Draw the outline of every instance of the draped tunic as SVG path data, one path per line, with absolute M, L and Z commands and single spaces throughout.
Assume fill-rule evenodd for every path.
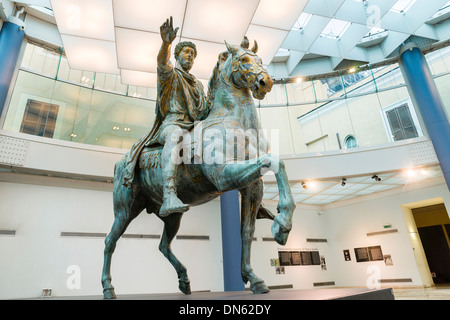
M 157 71 L 158 81 L 157 85 L 156 118 L 153 127 L 150 132 L 135 143 L 127 154 L 126 169 L 123 183 L 126 187 L 130 188 L 132 184 L 136 167 L 141 151 L 146 147 L 154 146 L 159 144 L 160 135 L 167 126 L 176 125 L 183 129 L 188 130 L 192 129 L 195 122 L 203 119 L 207 115 L 208 109 L 202 83 L 195 78 L 195 76 L 177 67 L 173 68 L 171 64 L 164 65 L 158 65 Z

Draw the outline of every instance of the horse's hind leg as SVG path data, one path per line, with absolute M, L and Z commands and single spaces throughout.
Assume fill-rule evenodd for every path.
M 241 270 L 242 279 L 245 283 L 249 280 L 251 291 L 256 294 L 260 294 L 270 292 L 264 281 L 255 275 L 250 263 L 251 257 L 251 246 L 254 235 L 256 218 L 263 196 L 263 183 L 261 178 L 247 188 L 240 190 L 241 194 L 241 239 L 242 243 Z
M 181 263 L 173 253 L 171 247 L 171 243 L 177 233 L 179 229 L 181 220 L 183 213 L 173 213 L 169 216 L 164 218 L 160 217 L 164 223 L 164 229 L 160 244 L 159 249 L 174 267 L 177 273 L 179 281 L 179 287 L 180 291 L 186 294 L 190 294 L 191 292 L 189 279 L 187 275 L 187 270 L 185 266 Z

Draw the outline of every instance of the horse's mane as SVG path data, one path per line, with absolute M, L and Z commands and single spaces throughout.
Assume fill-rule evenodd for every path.
M 212 75 L 209 80 L 208 85 L 207 102 L 210 107 L 211 108 L 214 102 L 215 94 L 219 81 L 219 77 L 220 75 L 221 69 L 228 56 L 229 52 L 225 50 L 225 52 L 220 53 L 218 57 L 218 62 L 217 62 L 215 67 L 214 67 Z

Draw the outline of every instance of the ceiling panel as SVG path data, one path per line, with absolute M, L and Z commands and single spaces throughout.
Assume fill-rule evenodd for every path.
M 297 0 L 164 0 L 53 0 L 51 3 L 59 31 L 62 35 L 116 42 L 118 62 L 110 65 L 108 69 L 122 68 L 128 70 L 156 73 L 156 56 L 161 44 L 159 28 L 166 19 L 172 16 L 174 28 L 179 27 L 177 43 L 181 38 L 190 39 L 199 46 L 197 60 L 191 73 L 203 80 L 208 80 L 219 52 L 223 51 L 224 41 L 238 46 L 244 36 L 259 43 L 259 55 L 267 66 L 273 61 L 286 66 L 269 69 L 277 71 L 277 77 L 293 77 L 305 72 L 312 72 L 311 65 L 316 73 L 330 72 L 344 67 L 341 61 L 361 61 L 367 63 L 381 62 L 397 52 L 399 47 L 412 36 L 420 36 L 426 44 L 448 40 L 450 33 L 450 24 L 446 18 L 438 24 L 427 24 L 430 18 L 438 13 L 449 0 L 416 0 L 404 14 L 390 9 L 398 2 L 393 0 L 323 0 L 319 1 Z M 347 30 L 332 40 L 321 35 L 331 20 L 340 20 L 351 23 Z M 70 64 L 89 71 L 96 70 L 89 61 L 85 67 L 79 60 L 71 61 L 77 55 L 68 52 L 71 45 L 63 42 Z M 362 42 L 373 27 L 385 30 L 384 36 L 377 42 Z M 276 59 L 279 48 L 296 51 L 285 54 Z M 297 22 L 303 13 L 301 30 Z
M 61 35 L 62 40 L 66 52 L 67 58 L 70 68 L 80 70 L 106 73 L 119 74 L 120 72 L 117 66 L 117 62 L 116 47 L 114 42 L 74 36 L 70 35 Z
M 309 0 L 261 0 L 253 18 L 252 24 L 290 31 L 292 27 L 299 17 Z
M 281 45 L 284 41 L 288 33 L 288 31 L 260 26 L 251 24 L 248 29 L 247 36 L 250 41 L 256 40 L 258 44 L 258 50 L 257 54 L 262 60 L 264 65 L 269 65 Z
M 120 71 L 122 83 L 135 86 L 150 87 L 156 87 L 157 85 L 157 77 L 156 73 L 153 73 L 137 71 L 131 70 L 121 69 L 121 71 Z
M 222 52 L 227 51 L 225 43 L 216 43 L 186 38 L 182 38 L 181 41 L 189 41 L 193 42 L 196 46 L 197 50 L 197 56 L 194 61 L 194 64 L 190 72 L 200 79 L 209 80 L 213 70 L 218 60 L 218 55 Z
M 77 36 L 110 41 L 115 41 L 114 32 L 113 12 L 111 0 L 99 0 L 95 1 L 89 0 L 53 0 L 51 2 L 59 31 L 62 34 Z
M 156 73 L 157 63 L 157 56 L 161 47 L 161 36 L 157 33 L 121 28 L 116 28 L 116 41 L 117 47 L 118 67 L 123 69 L 146 72 L 151 72 Z
M 186 10 L 184 20 L 181 36 L 188 38 L 214 42 L 219 43 L 227 42 L 236 45 L 240 44 L 259 4 L 259 0 L 229 0 L 225 1 L 221 0 L 189 0 Z
M 113 0 L 114 18 L 115 27 L 120 27 L 159 33 L 161 25 L 171 16 L 173 17 L 173 21 L 174 27 L 181 27 L 183 20 L 185 9 L 186 11 L 187 0 L 117 0 Z

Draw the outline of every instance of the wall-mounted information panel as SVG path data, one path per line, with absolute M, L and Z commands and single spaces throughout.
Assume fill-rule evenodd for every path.
M 278 251 L 280 266 L 292 266 L 313 265 L 320 265 L 320 256 L 318 251 Z
M 369 247 L 354 248 L 357 263 L 358 262 L 379 261 L 383 261 L 383 254 L 381 248 L 381 246 L 373 246 Z

